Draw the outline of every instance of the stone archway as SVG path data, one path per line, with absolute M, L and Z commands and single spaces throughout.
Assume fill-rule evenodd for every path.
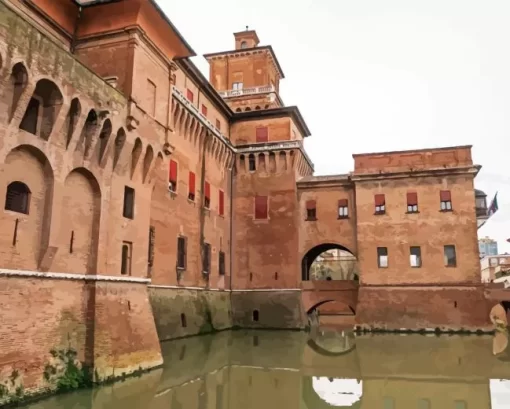
M 357 259 L 354 253 L 346 247 L 337 243 L 327 242 L 315 246 L 307 251 L 302 260 L 302 281 L 317 280 L 357 280 L 359 276 L 357 268 Z

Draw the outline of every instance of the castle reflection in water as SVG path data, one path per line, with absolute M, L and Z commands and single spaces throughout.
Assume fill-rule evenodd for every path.
M 215 409 L 308 409 L 345 408 L 384 409 L 501 409 L 510 407 L 510 374 L 510 360 L 506 360 L 504 353 L 497 357 L 493 355 L 493 338 L 489 336 L 363 335 L 348 333 L 317 332 L 312 336 L 302 332 L 234 331 L 167 342 L 162 345 L 165 358 L 165 366 L 139 377 L 102 387 L 53 397 L 30 406 L 30 409 Z

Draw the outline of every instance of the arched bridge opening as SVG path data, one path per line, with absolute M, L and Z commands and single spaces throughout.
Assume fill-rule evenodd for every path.
M 315 323 L 331 325 L 349 326 L 354 324 L 354 319 L 358 298 L 358 292 L 359 274 L 356 256 L 347 248 L 337 243 L 328 242 L 317 245 L 307 251 L 302 260 L 302 296 L 303 308 L 309 316 L 311 326 Z
M 359 275 L 357 259 L 354 253 L 346 247 L 336 243 L 322 243 L 312 248 L 303 256 L 302 263 L 302 281 L 308 281 L 313 280 L 313 281 L 358 280 Z

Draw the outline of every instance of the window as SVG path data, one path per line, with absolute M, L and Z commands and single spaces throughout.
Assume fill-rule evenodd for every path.
M 256 170 L 256 166 L 255 157 L 253 154 L 250 154 L 249 157 L 249 171 L 254 171 Z
M 344 218 L 348 218 L 348 200 L 346 199 L 340 199 L 338 202 L 338 218 L 340 219 Z
M 207 107 L 203 104 L 202 103 L 201 109 L 201 113 L 205 116 L 207 116 Z
M 234 82 L 233 85 L 233 90 L 242 90 L 243 88 L 243 82 Z
M 490 265 L 491 266 L 497 266 L 498 264 L 498 260 L 495 258 L 491 258 L 489 259 Z
M 155 228 L 154 226 L 150 226 L 149 231 L 149 236 L 148 257 L 148 264 L 149 268 L 153 267 L 154 261 L 155 240 Z
M 256 128 L 256 141 L 257 143 L 261 143 L 268 142 L 268 128 L 266 127 L 260 127 Z
M 219 214 L 220 216 L 224 216 L 224 192 L 221 190 L 219 190 Z
M 225 253 L 222 251 L 220 251 L 219 254 L 219 275 L 225 275 Z
M 410 249 L 410 266 L 413 267 L 421 267 L 422 263 L 421 258 L 421 248 L 418 246 L 411 246 Z
M 184 313 L 181 313 L 181 324 L 183 328 L 186 328 L 187 327 L 187 323 L 186 316 Z
M 203 273 L 205 274 L 209 274 L 210 272 L 211 252 L 211 247 L 209 243 L 204 243 L 203 246 Z
M 180 236 L 179 236 L 177 240 L 177 268 L 180 269 L 185 270 L 187 265 L 187 241 L 186 237 Z
M 385 214 L 385 195 L 383 194 L 376 194 L 374 198 L 375 198 L 375 214 Z
M 187 93 L 186 95 L 187 99 L 191 102 L 193 102 L 194 98 L 194 95 L 192 91 L 188 89 L 187 88 Z
M 317 220 L 316 215 L 316 201 L 314 200 L 308 200 L 306 203 L 306 220 L 311 221 Z
M 148 105 L 149 113 L 150 115 L 154 117 L 156 112 L 156 86 L 151 80 L 147 79 L 148 102 L 149 106 Z
M 248 45 L 246 41 L 242 41 L 240 47 L 241 45 L 241 49 L 244 49 L 248 47 Z
M 133 188 L 126 186 L 125 185 L 124 196 L 123 217 L 130 219 L 134 219 L 134 208 L 135 192 Z
M 40 120 L 40 111 L 41 103 L 40 99 L 36 98 L 37 97 L 32 97 L 29 102 L 26 112 L 20 124 L 20 129 L 24 130 L 37 136 Z
M 415 192 L 408 192 L 407 195 L 407 212 L 410 213 L 417 213 L 418 211 L 418 200 L 417 193 Z
M 205 183 L 204 190 L 204 206 L 206 209 L 210 209 L 210 196 L 211 198 L 210 191 L 210 186 L 209 182 L 206 181 Z
M 266 196 L 256 196 L 255 199 L 255 219 L 267 219 L 268 217 L 268 197 Z
M 192 201 L 195 201 L 195 173 L 193 172 L 189 172 L 189 178 L 188 189 L 189 187 L 188 199 Z
M 131 275 L 131 270 L 132 248 L 132 243 L 128 242 L 123 242 L 122 246 L 121 261 L 121 274 L 124 275 Z
M 440 193 L 440 205 L 441 211 L 452 211 L 451 192 L 448 190 L 441 190 Z
M 456 267 L 456 250 L 454 245 L 445 245 L 444 248 L 444 252 L 445 266 L 450 267 Z
M 29 214 L 29 209 L 30 197 L 31 193 L 27 185 L 18 181 L 16 181 L 9 184 L 7 188 L 5 203 L 5 210 L 11 211 L 24 214 Z
M 388 266 L 388 251 L 386 247 L 379 247 L 377 248 L 378 266 L 380 268 L 387 268 Z
M 254 322 L 258 322 L 259 320 L 259 311 L 257 310 L 253 310 L 252 317 Z
M 216 119 L 215 126 L 215 127 L 219 132 L 221 129 L 221 123 L 219 119 Z
M 172 193 L 177 191 L 177 185 L 178 167 L 177 163 L 173 160 L 170 161 L 169 174 L 169 189 Z

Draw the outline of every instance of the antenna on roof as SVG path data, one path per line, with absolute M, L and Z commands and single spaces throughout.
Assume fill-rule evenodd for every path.
M 249 28 L 247 24 L 246 29 L 246 31 L 249 31 Z

